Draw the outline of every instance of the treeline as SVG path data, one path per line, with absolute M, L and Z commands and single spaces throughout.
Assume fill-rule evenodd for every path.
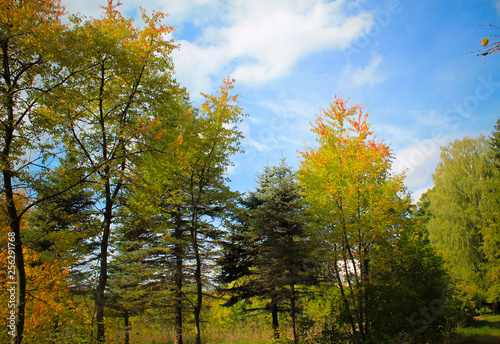
M 313 127 L 318 144 L 302 153 L 297 173 L 284 162 L 264 167 L 255 190 L 242 195 L 229 189 L 227 174 L 233 156 L 241 151 L 242 135 L 237 126 L 246 115 L 238 105 L 231 79 L 225 79 L 216 94 L 206 95 L 204 104 L 194 107 L 186 90 L 174 80 L 171 52 L 178 47 L 167 37 L 172 28 L 163 24 L 164 14 L 143 12 L 141 26 L 123 17 L 114 1 L 109 1 L 99 19 L 71 15 L 66 23 L 62 22 L 64 10 L 57 1 L 3 1 L 0 15 L 1 79 L 1 136 L 0 165 L 2 173 L 1 256 L 2 305 L 0 312 L 7 325 L 0 335 L 3 343 L 105 343 L 111 318 L 122 317 L 126 344 L 132 324 L 153 316 L 165 323 L 164 331 L 173 331 L 175 344 L 183 343 L 186 326 L 194 329 L 196 343 L 203 343 L 204 318 L 215 301 L 241 315 L 259 312 L 269 314 L 269 329 L 275 341 L 338 343 L 438 342 L 485 304 L 499 306 L 498 213 L 499 125 L 490 138 L 464 139 L 443 148 L 442 161 L 435 172 L 435 187 L 415 207 L 403 182 L 404 176 L 391 173 L 392 154 L 389 146 L 374 137 L 363 108 L 337 97 L 317 118 Z

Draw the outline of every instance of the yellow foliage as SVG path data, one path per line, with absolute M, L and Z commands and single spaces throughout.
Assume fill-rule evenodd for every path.
M 38 253 L 24 247 L 23 253 L 26 277 L 26 313 L 24 335 L 24 343 L 45 343 L 50 338 L 55 338 L 65 326 L 78 318 L 80 324 L 87 323 L 87 312 L 81 312 L 73 303 L 69 288 L 70 283 L 68 267 L 69 263 L 61 259 L 53 259 L 49 261 L 43 261 Z M 1 319 L 7 319 L 12 308 L 8 308 L 9 292 L 6 287 L 13 285 L 6 282 L 12 282 L 8 274 L 9 263 L 8 258 L 12 256 L 12 247 L 9 253 L 8 241 L 10 229 L 5 212 L 0 211 L 0 285 L 4 286 L 0 291 L 0 299 L 3 303 L 0 307 L 0 315 Z M 6 343 L 10 340 L 7 331 L 0 331 L 0 342 Z M 25 222 L 21 222 L 21 231 L 29 230 Z M 16 197 L 16 203 L 20 203 L 25 200 L 21 197 Z

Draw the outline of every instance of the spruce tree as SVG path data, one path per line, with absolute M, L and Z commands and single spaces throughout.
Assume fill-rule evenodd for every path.
M 312 256 L 313 249 L 303 223 L 305 211 L 299 186 L 290 167 L 282 160 L 278 166 L 266 166 L 259 176 L 259 183 L 255 191 L 251 192 L 242 201 L 247 214 L 240 215 L 240 226 L 234 227 L 228 242 L 225 246 L 226 250 L 222 261 L 222 280 L 228 282 L 240 280 L 234 284 L 232 291 L 240 298 L 248 298 L 255 296 L 269 300 L 266 309 L 271 312 L 274 337 L 279 339 L 279 323 L 278 312 L 283 309 L 284 301 L 288 302 L 294 342 L 298 342 L 296 327 L 296 321 L 298 310 L 298 287 L 313 282 L 314 263 Z

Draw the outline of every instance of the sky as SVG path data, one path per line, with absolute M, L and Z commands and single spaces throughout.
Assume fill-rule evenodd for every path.
M 361 103 L 369 113 L 368 121 L 377 137 L 390 145 L 394 156 L 393 171 L 406 173 L 405 183 L 415 200 L 433 185 L 432 174 L 439 160 L 440 147 L 465 136 L 489 135 L 500 116 L 500 53 L 485 57 L 470 52 L 478 50 L 482 38 L 500 34 L 500 30 L 487 25 L 500 25 L 500 0 L 335 0 L 122 0 L 121 12 L 127 17 L 140 18 L 139 7 L 170 14 L 165 23 L 175 28 L 172 37 L 180 48 L 173 53 L 176 80 L 190 91 L 191 100 L 197 105 L 203 101 L 200 92 L 214 93 L 227 75 L 235 80 L 235 91 L 239 96 L 239 104 L 248 116 L 240 126 L 245 137 L 242 146 L 246 153 L 233 157 L 234 165 L 228 172 L 233 189 L 244 192 L 253 190 L 257 184 L 257 176 L 266 164 L 276 165 L 282 157 L 296 170 L 300 161 L 299 152 L 315 144 L 315 136 L 310 130 L 318 114 L 339 94 L 349 98 L 349 104 Z M 104 0 L 63 0 L 69 13 L 78 13 L 99 18 Z

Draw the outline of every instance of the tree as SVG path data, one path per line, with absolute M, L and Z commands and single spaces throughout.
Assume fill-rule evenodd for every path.
M 496 40 L 497 41 L 491 42 L 487 37 L 483 37 L 481 41 L 481 46 L 482 48 L 476 51 L 477 55 L 486 56 L 487 56 L 500 51 L 500 41 Z M 487 26 L 499 29 L 499 27 L 495 26 L 491 25 L 484 25 L 482 26 Z M 496 35 L 492 35 L 491 38 L 498 39 L 500 36 Z
M 140 173 L 135 176 L 138 181 L 133 188 L 137 207 L 155 219 L 156 232 L 168 236 L 169 240 L 163 243 L 169 247 L 175 261 L 174 273 L 175 281 L 175 311 L 176 343 L 182 343 L 182 301 L 185 297 L 183 290 L 187 271 L 191 271 L 196 291 L 192 302 L 197 343 L 201 343 L 201 314 L 203 303 L 204 290 L 214 257 L 217 239 L 221 232 L 216 223 L 229 212 L 233 200 L 238 194 L 231 191 L 227 185 L 227 169 L 231 164 L 230 157 L 240 151 L 241 133 L 237 127 L 243 116 L 241 108 L 237 104 L 237 96 L 230 95 L 234 82 L 227 77 L 215 95 L 204 95 L 206 99 L 199 110 L 189 106 L 185 106 L 185 111 L 179 113 L 174 128 L 159 128 L 158 136 L 163 143 L 157 147 L 164 147 L 142 156 Z
M 233 232 L 227 245 L 224 258 L 221 262 L 222 268 L 222 280 L 228 283 L 235 282 L 234 289 L 229 289 L 237 299 L 255 296 L 271 300 L 267 307 L 272 315 L 272 326 L 275 338 L 279 338 L 278 310 L 284 300 L 289 300 L 289 310 L 294 344 L 298 342 L 296 323 L 299 295 L 298 286 L 314 283 L 315 266 L 312 255 L 313 247 L 304 225 L 304 217 L 305 211 L 300 188 L 291 169 L 283 159 L 278 166 L 266 166 L 259 176 L 259 184 L 255 190 L 242 200 L 246 212 L 245 223 L 239 226 L 239 231 Z
M 336 97 L 329 107 L 318 116 L 312 130 L 317 135 L 318 147 L 309 149 L 302 153 L 302 159 L 298 173 L 299 184 L 304 188 L 305 198 L 313 216 L 311 223 L 319 239 L 324 242 L 327 267 L 341 295 L 343 320 L 350 328 L 350 334 L 357 341 L 370 341 L 372 319 L 368 310 L 368 298 L 367 289 L 375 277 L 372 270 L 382 247 L 391 247 L 397 239 L 403 224 L 409 207 L 410 201 L 403 184 L 403 176 L 390 174 L 392 156 L 389 147 L 382 142 L 376 140 L 367 121 L 367 114 L 360 105 L 349 107 L 342 98 Z
M 104 309 L 108 270 L 109 245 L 118 198 L 127 179 L 134 167 L 134 158 L 145 149 L 143 133 L 159 122 L 169 122 L 178 109 L 182 92 L 172 78 L 173 68 L 170 55 L 174 45 L 164 37 L 173 29 L 162 24 L 163 13 L 154 12 L 150 17 L 143 12 L 144 28 L 134 27 L 132 20 L 125 19 L 116 8 L 121 4 L 109 0 L 101 18 L 84 21 L 73 17 L 75 47 L 72 62 L 85 68 L 51 95 L 44 110 L 55 118 L 53 125 L 59 130 L 58 143 L 70 149 L 79 166 L 89 172 L 88 180 L 94 187 L 96 205 L 101 207 L 98 257 L 100 261 L 98 282 L 96 288 L 95 302 L 97 341 L 102 343 L 105 339 Z M 51 106 L 57 100 L 57 107 Z
M 485 275 L 488 287 L 486 301 L 495 304 L 493 308 L 496 314 L 500 313 L 500 282 L 498 278 L 500 271 L 500 169 L 500 120 L 497 120 L 496 124 L 488 141 L 488 146 L 491 154 L 488 158 L 490 173 L 489 177 L 486 181 L 486 192 L 484 196 L 484 200 L 481 205 L 481 212 L 484 216 L 485 222 L 481 229 L 483 242 L 482 249 L 487 260 L 485 268 Z
M 78 312 L 80 311 L 71 299 L 70 291 L 69 266 L 72 262 L 64 256 L 65 240 L 60 238 L 58 248 L 54 248 L 54 254 L 48 255 L 41 251 L 37 251 L 29 244 L 23 248 L 23 256 L 25 260 L 25 269 L 27 282 L 26 295 L 26 320 L 24 326 L 23 338 L 28 342 L 45 342 L 51 339 L 55 340 L 64 336 L 67 340 L 73 334 L 65 334 L 71 322 L 78 319 Z M 1 267 L 0 282 L 3 286 L 0 296 L 7 301 L 5 307 L 1 307 L 1 317 L 8 320 L 7 331 L 0 333 L 0 340 L 6 344 L 15 332 L 15 300 L 13 290 L 15 286 L 14 277 L 12 268 L 14 267 L 12 245 L 15 239 L 11 234 L 6 208 L 6 201 L 1 201 L 0 206 L 0 263 Z M 21 224 L 21 230 L 23 238 L 36 229 L 28 220 L 31 216 L 25 216 Z M 24 198 L 16 197 L 16 205 L 21 208 L 27 206 L 21 202 L 30 202 Z
M 59 164 L 39 183 L 34 188 L 38 199 L 46 199 L 31 210 L 29 220 L 31 226 L 30 231 L 23 233 L 22 237 L 27 247 L 46 257 L 64 257 L 65 260 L 70 261 L 75 268 L 87 263 L 88 256 L 96 248 L 93 240 L 96 234 L 95 228 L 99 226 L 94 211 L 95 201 L 93 197 L 93 190 L 88 183 L 84 183 L 86 176 L 84 170 L 79 169 L 75 159 L 70 153 L 59 160 Z
M 65 29 L 59 20 L 64 11 L 59 1 L 51 0 L 47 1 L 31 0 L 26 1 L 2 0 L 0 3 L 2 10 L 0 14 L 0 57 L 2 64 L 0 75 L 0 124 L 2 147 L 0 154 L 0 167 L 2 175 L 2 193 L 5 198 L 10 228 L 15 238 L 15 259 L 17 287 L 16 293 L 15 332 L 12 338 L 12 343 L 22 343 L 24 327 L 26 300 L 26 274 L 24 264 L 23 244 L 21 237 L 21 219 L 35 203 L 16 203 L 14 198 L 19 197 L 46 173 L 52 152 L 49 128 L 44 125 L 43 117 L 37 111 L 41 98 L 50 93 L 71 76 L 73 70 L 60 68 L 53 63 L 55 55 L 62 55 L 58 48 L 65 45 Z
M 130 319 L 134 316 L 143 314 L 145 310 L 152 308 L 160 308 L 164 306 L 169 287 L 168 272 L 171 268 L 167 258 L 168 253 L 163 244 L 164 239 L 152 230 L 151 224 L 134 214 L 125 214 L 121 213 L 118 222 L 117 234 L 112 242 L 115 251 L 109 267 L 109 291 L 107 295 L 108 308 L 112 310 L 111 314 L 116 314 L 124 319 L 125 340 L 126 344 L 130 342 L 129 334 L 132 324 Z
M 489 264 L 484 249 L 484 239 L 489 227 L 481 210 L 484 205 L 486 195 L 488 191 L 487 183 L 493 172 L 488 163 L 489 149 L 487 140 L 483 135 L 476 138 L 468 137 L 456 140 L 441 148 L 441 159 L 433 175 L 434 189 L 429 195 L 429 207 L 432 217 L 428 224 L 429 236 L 432 243 L 443 257 L 452 277 L 456 280 L 465 300 L 476 303 L 486 300 L 488 284 L 485 275 L 485 267 Z
M 423 343 L 438 342 L 454 328 L 448 325 L 452 321 L 451 310 L 454 306 L 450 299 L 449 280 L 445 269 L 443 260 L 436 252 L 427 239 L 425 224 L 427 220 L 425 215 L 426 197 L 423 196 L 417 207 L 412 207 L 409 215 L 402 227 L 397 239 L 377 249 L 377 254 L 373 257 L 371 269 L 372 278 L 367 290 L 367 310 L 370 323 L 372 338 L 377 342 L 408 342 Z

